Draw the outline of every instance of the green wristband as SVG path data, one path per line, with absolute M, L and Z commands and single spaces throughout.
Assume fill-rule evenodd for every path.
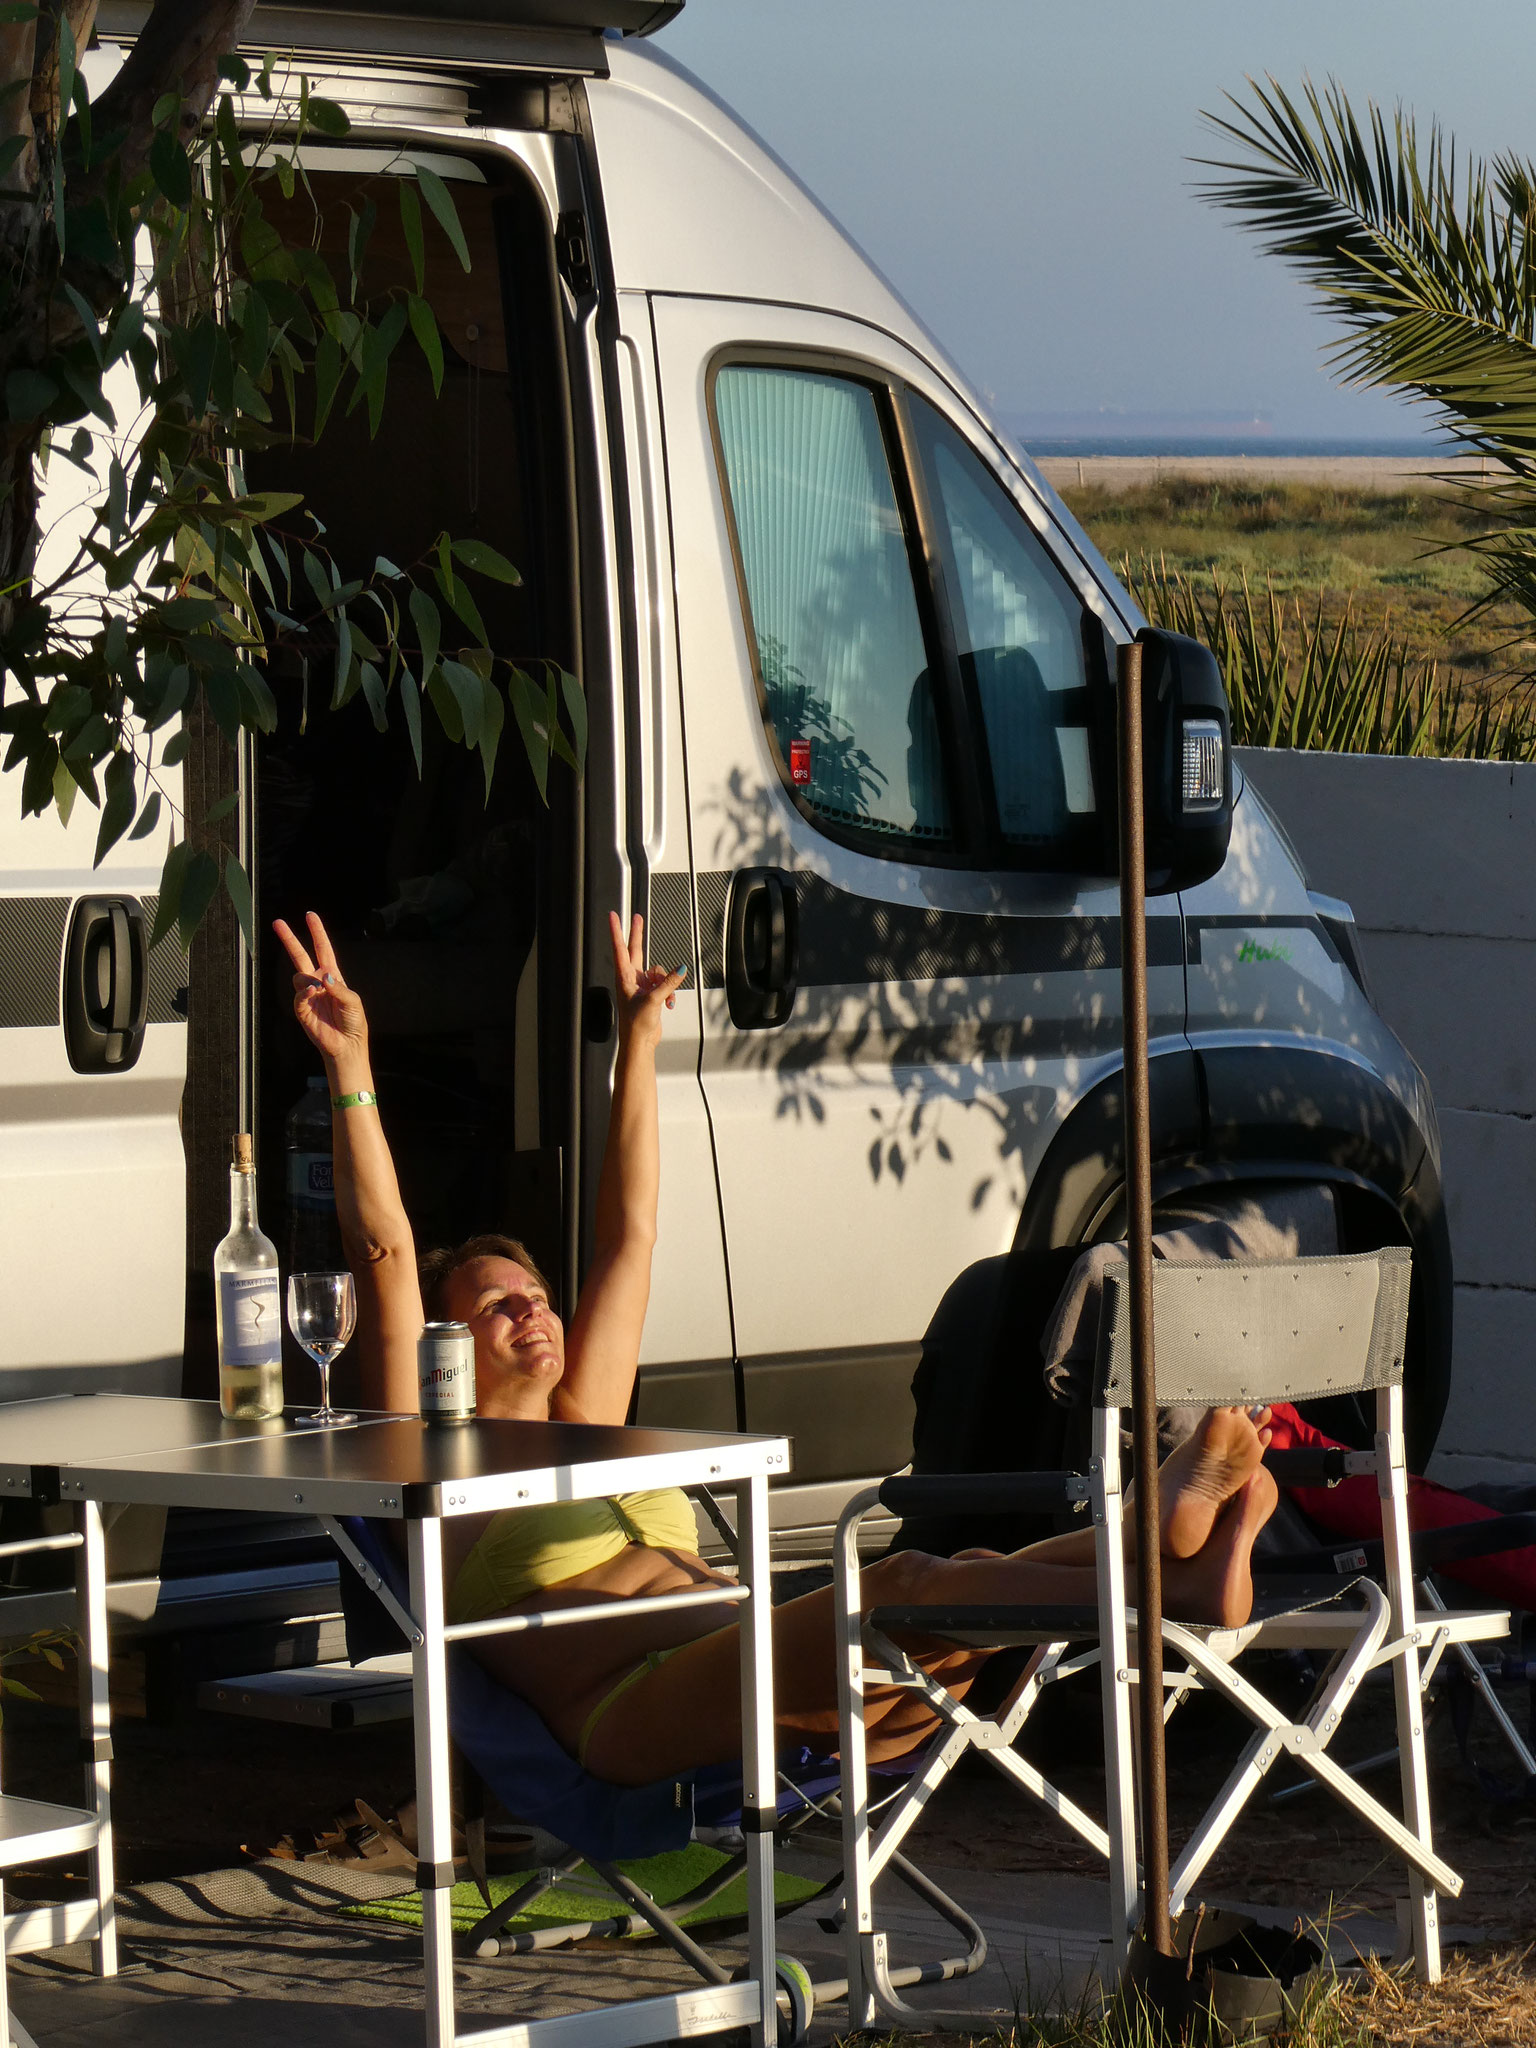
M 332 1098 L 332 1109 L 343 1110 L 352 1108 L 377 1106 L 378 1100 L 377 1094 L 370 1090 L 360 1090 Z

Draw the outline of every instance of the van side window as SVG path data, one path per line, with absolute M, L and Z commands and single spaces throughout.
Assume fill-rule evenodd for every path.
M 1005 844 L 1019 849 L 1057 847 L 1077 837 L 1096 804 L 1090 749 L 1088 679 L 1084 660 L 1081 603 L 1056 569 L 1022 514 L 966 443 L 932 407 L 912 393 L 909 402 L 928 482 L 958 656 L 974 687 L 986 733 L 1001 831 Z
M 951 839 L 951 820 L 929 662 L 914 583 L 909 543 L 875 391 L 851 378 L 783 367 L 726 365 L 713 380 L 715 417 L 766 721 L 782 770 L 798 797 L 819 819 L 859 833 L 943 845 Z

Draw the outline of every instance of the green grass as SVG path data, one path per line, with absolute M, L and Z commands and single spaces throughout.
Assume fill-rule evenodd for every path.
M 1422 2044 L 1422 2048 L 1529 2048 L 1536 2039 L 1536 1978 L 1533 1974 L 1533 1947 L 1451 1952 L 1440 1984 L 1427 1987 L 1374 1961 L 1349 1977 L 1324 1979 L 1304 2003 L 1294 2025 L 1270 2036 L 1275 2048 L 1398 2048 L 1398 2044 Z M 943 2032 L 918 2037 L 896 2034 L 855 2036 L 865 2048 L 1152 2048 L 1152 2030 L 1144 2021 L 1128 2023 L 1118 2008 L 1086 2008 L 1060 2019 L 1013 2019 L 985 2031 Z
M 1213 649 L 1226 677 L 1238 742 L 1263 746 L 1526 761 L 1536 759 L 1536 642 L 1530 617 L 1510 606 L 1469 624 L 1462 617 L 1485 587 L 1476 559 L 1461 543 L 1478 528 L 1472 514 L 1447 493 L 1374 493 L 1264 481 L 1231 483 L 1170 476 L 1116 495 L 1092 486 L 1063 495 L 1155 624 L 1201 639 Z
M 1151 623 L 1202 641 L 1215 655 L 1225 680 L 1236 743 L 1263 747 L 1524 762 L 1536 759 L 1536 700 L 1530 687 L 1493 689 L 1483 680 L 1416 656 L 1388 630 L 1358 625 L 1350 609 L 1330 616 L 1319 594 L 1281 598 L 1271 585 L 1257 595 L 1244 579 L 1234 587 L 1218 573 L 1199 579 L 1156 560 L 1126 564 L 1127 583 Z
M 1112 564 L 1142 560 L 1164 562 L 1198 588 L 1240 585 L 1317 605 L 1331 624 L 1348 613 L 1357 631 L 1386 633 L 1415 660 L 1435 660 L 1452 680 L 1500 687 L 1509 671 L 1536 664 L 1536 642 L 1525 614 L 1509 608 L 1469 627 L 1456 623 L 1485 587 L 1475 559 L 1460 543 L 1479 528 L 1476 519 L 1445 492 L 1376 493 L 1256 480 L 1238 483 L 1170 476 L 1116 495 L 1094 485 L 1062 494 Z

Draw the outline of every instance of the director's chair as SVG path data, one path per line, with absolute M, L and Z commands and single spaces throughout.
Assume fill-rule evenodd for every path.
M 873 1883 L 944 1778 L 972 1748 L 1104 1854 L 1109 1867 L 1111 1953 L 1123 1963 L 1137 1916 L 1130 1689 L 1135 1680 L 1134 1613 L 1127 1610 L 1119 1413 L 1130 1405 L 1130 1291 L 1125 1275 L 1108 1275 L 1096 1375 L 1092 1462 L 1088 1474 L 1006 1474 L 896 1479 L 854 1497 L 838 1525 L 837 1565 L 850 2024 L 932 2022 L 897 1997 L 873 1902 Z M 1505 1634 L 1507 1613 L 1438 1611 L 1418 1621 L 1408 1532 L 1401 1387 L 1410 1271 L 1409 1252 L 1393 1247 L 1373 1254 L 1267 1262 L 1162 1262 L 1153 1268 L 1158 1404 L 1206 1407 L 1373 1392 L 1377 1427 L 1371 1451 L 1349 1454 L 1351 1469 L 1374 1473 L 1383 1504 L 1385 1587 L 1362 1575 L 1342 1581 L 1258 1583 L 1252 1617 L 1238 1629 L 1164 1622 L 1169 1713 L 1198 1687 L 1222 1693 L 1257 1729 L 1171 1872 L 1172 1909 L 1177 1911 L 1267 1772 L 1287 1754 L 1370 1824 L 1408 1866 L 1413 1947 L 1421 1978 L 1440 1975 L 1436 1893 L 1459 1894 L 1462 1880 L 1433 1850 L 1421 1689 L 1421 1652 L 1434 1662 L 1446 1646 Z M 1089 1502 L 1096 1527 L 1097 1609 L 887 1606 L 861 1618 L 857 1525 L 877 1504 L 905 1515 L 1057 1508 Z M 1096 1661 L 1100 1668 L 1106 1763 L 1106 1819 L 1101 1826 L 1011 1748 L 1044 1687 Z M 921 1691 L 942 1719 L 924 1762 L 875 1830 L 869 1816 L 862 1699 L 867 1685 L 892 1683 Z M 1327 1753 L 1367 1671 L 1390 1665 L 1395 1682 L 1404 1818 L 1400 1820 Z M 996 1711 L 975 1714 L 895 1644 L 891 1633 L 910 1630 L 973 1648 L 1029 1647 L 1026 1667 Z M 1327 1660 L 1315 1694 L 1302 1718 L 1288 1716 L 1233 1667 L 1245 1649 L 1320 1649 Z M 1296 1484 L 1312 1476 L 1309 1461 L 1337 1453 L 1288 1452 L 1275 1461 Z

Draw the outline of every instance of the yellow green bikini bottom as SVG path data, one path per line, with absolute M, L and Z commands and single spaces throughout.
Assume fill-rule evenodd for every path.
M 646 1653 L 644 1661 L 618 1681 L 586 1717 L 579 1732 L 576 1749 L 576 1760 L 584 1767 L 591 1738 L 602 1718 L 623 1694 L 649 1673 L 659 1669 L 669 1658 L 686 1645 L 675 1645 L 670 1648 Z

